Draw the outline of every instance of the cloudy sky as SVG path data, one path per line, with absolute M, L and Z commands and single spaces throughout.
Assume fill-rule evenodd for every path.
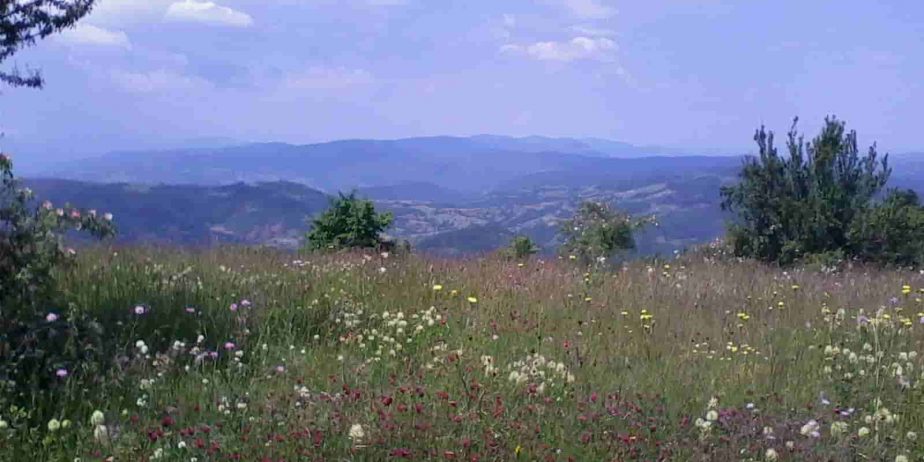
M 924 111 L 924 4 L 909 1 L 685 0 L 100 0 L 95 11 L 71 31 L 47 40 L 4 64 L 42 68 L 47 81 L 45 90 L 1 89 L 0 124 L 7 145 L 41 147 L 48 153 L 70 156 L 92 151 L 167 145 L 211 138 L 302 143 L 345 138 L 395 138 L 421 135 L 490 133 L 516 135 L 598 136 L 647 145 L 750 149 L 752 130 L 761 123 L 784 132 L 792 116 L 801 115 L 804 128 L 814 131 L 825 114 L 834 112 L 859 131 L 862 143 L 875 140 L 888 151 L 924 150 L 919 134 Z

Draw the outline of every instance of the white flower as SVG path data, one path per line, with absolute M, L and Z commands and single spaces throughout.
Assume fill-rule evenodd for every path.
M 354 443 L 358 443 L 362 441 L 365 436 L 364 428 L 359 424 L 353 424 L 349 430 L 348 435 Z
M 778 454 L 773 448 L 770 448 L 766 450 L 765 455 L 765 460 L 770 461 L 777 461 L 779 457 Z
M 895 462 L 908 462 L 909 460 L 907 456 L 905 455 L 897 455 L 895 459 Z
M 868 436 L 870 432 L 869 428 L 864 426 L 859 429 L 857 435 L 861 438 Z
M 810 436 L 816 438 L 820 436 L 819 431 L 818 433 L 819 427 L 819 423 L 815 420 L 810 420 L 801 427 L 800 433 L 805 436 Z
M 50 432 L 54 432 L 58 431 L 61 427 L 61 422 L 56 419 L 53 418 L 48 422 L 47 427 Z
M 842 421 L 838 421 L 831 424 L 830 431 L 831 435 L 835 437 L 846 433 L 848 429 L 847 423 Z
M 105 417 L 102 411 L 96 409 L 92 414 L 90 418 L 90 423 L 94 426 L 98 426 L 103 424 L 105 420 Z
M 712 422 L 717 421 L 718 419 L 718 412 L 713 409 L 712 409 L 707 412 L 706 416 L 706 420 Z

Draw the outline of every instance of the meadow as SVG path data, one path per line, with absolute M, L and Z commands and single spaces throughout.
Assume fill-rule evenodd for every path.
M 48 390 L 0 394 L 0 460 L 81 461 L 257 461 L 500 460 L 567 461 L 678 460 L 682 461 L 867 460 L 907 461 L 924 459 L 924 273 L 859 267 L 830 271 L 808 268 L 782 269 L 699 251 L 668 262 L 640 261 L 608 268 L 584 268 L 564 257 L 517 261 L 494 256 L 453 260 L 380 253 L 309 255 L 241 248 L 188 251 L 136 248 L 86 250 L 58 278 L 60 304 L 42 313 L 50 329 L 72 318 L 91 319 L 97 341 L 84 341 L 81 336 L 41 337 L 64 342 L 77 359 L 48 370 Z

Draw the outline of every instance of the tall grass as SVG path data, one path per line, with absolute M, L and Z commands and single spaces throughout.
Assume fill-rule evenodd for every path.
M 668 264 L 635 262 L 614 270 L 585 270 L 560 260 L 519 263 L 497 258 L 450 260 L 355 254 L 303 257 L 273 251 L 235 248 L 196 252 L 131 249 L 90 251 L 60 277 L 61 304 L 98 321 L 106 345 L 103 365 L 78 365 L 46 406 L 0 411 L 9 428 L 0 431 L 0 459 L 17 460 L 28 455 L 39 460 L 338 460 L 787 460 L 919 460 L 924 454 L 918 434 L 924 422 L 920 382 L 924 274 L 861 268 L 832 273 L 803 270 L 784 271 L 748 262 L 724 262 L 693 255 Z M 68 428 L 48 429 L 49 420 L 70 421 Z M 89 422 L 94 410 L 103 411 L 104 422 Z

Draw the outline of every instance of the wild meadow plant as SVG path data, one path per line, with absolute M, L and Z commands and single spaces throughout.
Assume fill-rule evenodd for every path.
M 65 375 L 51 407 L 0 396 L 0 459 L 216 461 L 221 460 L 742 460 L 918 460 L 923 456 L 924 380 L 924 274 L 908 271 L 855 268 L 840 271 L 782 270 L 695 253 L 668 263 L 637 262 L 614 268 L 576 266 L 567 257 L 513 261 L 502 256 L 452 260 L 370 253 L 301 256 L 267 250 L 232 248 L 196 252 L 137 248 L 84 251 L 56 280 L 63 301 L 97 322 L 103 338 L 95 366 L 83 365 Z

